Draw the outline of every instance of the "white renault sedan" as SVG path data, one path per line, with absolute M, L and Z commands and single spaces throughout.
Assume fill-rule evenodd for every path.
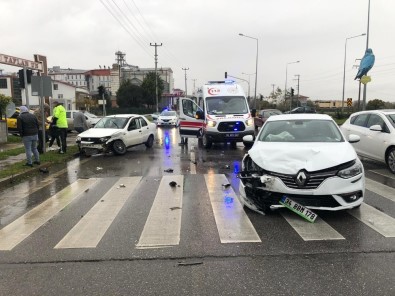
M 274 208 L 284 206 L 280 201 L 286 197 L 308 209 L 331 210 L 331 211 L 349 209 L 360 206 L 364 199 L 365 181 L 363 166 L 350 142 L 359 142 L 359 136 L 350 135 L 346 140 L 337 125 L 330 116 L 318 114 L 290 114 L 269 117 L 257 136 L 253 146 L 244 157 L 242 163 L 242 171 L 237 175 L 240 179 L 239 198 L 242 204 L 260 213 L 264 213 Z M 243 141 L 253 141 L 253 136 L 244 136 Z
M 391 172 L 395 174 L 395 110 L 371 110 L 367 111 L 363 111 L 352 114 L 344 123 L 340 128 L 345 135 L 354 134 L 359 135 L 361 139 L 360 142 L 354 143 L 353 145 L 358 155 L 381 162 L 386 164 Z
M 166 111 L 162 111 L 157 120 L 157 125 L 160 126 L 172 126 L 177 127 L 178 125 L 178 116 L 176 111 L 172 111 L 164 110 Z
M 77 144 L 82 154 L 90 155 L 99 153 L 112 151 L 118 155 L 126 154 L 127 148 L 142 144 L 149 148 L 153 146 L 156 130 L 156 125 L 141 115 L 129 114 L 121 114 L 119 115 L 113 115 L 104 117 L 92 128 L 78 135 L 76 139 Z

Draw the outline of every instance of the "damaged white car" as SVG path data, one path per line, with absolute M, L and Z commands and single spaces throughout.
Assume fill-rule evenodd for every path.
M 105 152 L 113 152 L 118 155 L 122 155 L 125 154 L 128 148 L 138 145 L 143 144 L 148 148 L 152 147 L 154 143 L 154 139 L 156 131 L 156 125 L 147 120 L 144 116 L 131 114 L 118 114 L 104 117 L 92 128 L 78 135 L 76 141 L 81 153 L 86 155 L 90 155 Z
M 365 183 L 364 170 L 363 166 L 350 142 L 358 142 L 361 138 L 356 135 L 350 135 L 346 140 L 336 124 L 330 116 L 318 114 L 291 114 L 273 116 L 268 119 L 257 136 L 253 146 L 244 157 L 242 163 L 242 171 L 237 175 L 240 179 L 239 198 L 242 204 L 257 212 L 264 213 L 278 207 L 283 207 L 280 201 L 284 196 L 309 209 L 327 210 L 331 211 L 349 209 L 360 206 L 364 199 Z M 245 136 L 242 140 L 253 142 L 253 136 Z

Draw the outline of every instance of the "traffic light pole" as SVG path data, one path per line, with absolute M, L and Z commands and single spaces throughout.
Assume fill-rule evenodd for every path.
M 24 79 L 24 83 L 25 87 L 24 89 L 25 91 L 26 105 L 27 108 L 30 109 L 29 104 L 29 96 L 28 91 L 27 74 L 26 67 L 23 67 Z

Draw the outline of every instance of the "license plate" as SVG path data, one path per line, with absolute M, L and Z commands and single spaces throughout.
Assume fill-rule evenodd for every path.
M 280 203 L 286 207 L 299 215 L 308 221 L 312 223 L 314 222 L 317 217 L 317 215 L 313 212 L 305 207 L 290 199 L 286 196 L 283 196 L 280 201 Z
M 230 133 L 225 135 L 227 137 L 236 137 L 239 135 L 236 133 Z

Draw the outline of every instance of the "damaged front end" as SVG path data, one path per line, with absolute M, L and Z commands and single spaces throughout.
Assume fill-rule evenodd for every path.
M 239 189 L 240 193 L 239 198 L 241 203 L 253 210 L 263 214 L 270 211 L 270 206 L 274 204 L 278 204 L 281 198 L 279 195 L 267 190 L 269 186 L 270 187 L 274 180 L 272 176 L 268 175 L 265 171 L 254 162 L 248 154 L 246 154 L 243 159 L 242 164 L 242 170 L 237 176 L 240 180 L 240 187 Z

